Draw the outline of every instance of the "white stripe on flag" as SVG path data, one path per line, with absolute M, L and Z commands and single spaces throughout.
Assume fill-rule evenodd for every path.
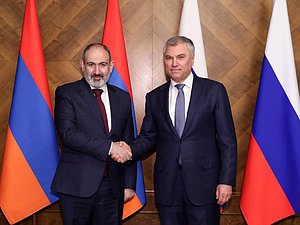
M 296 73 L 295 65 L 292 42 L 289 21 L 286 0 L 275 0 L 270 25 L 267 41 L 265 53 L 276 75 L 291 103 L 299 118 L 300 118 L 300 107 L 299 92 Z
M 195 46 L 195 60 L 193 68 L 197 75 L 201 77 L 208 77 L 206 62 L 203 42 L 201 25 L 200 18 L 200 13 L 199 13 L 197 0 L 185 0 L 183 6 L 179 30 L 179 35 L 181 36 L 185 36 L 192 40 Z

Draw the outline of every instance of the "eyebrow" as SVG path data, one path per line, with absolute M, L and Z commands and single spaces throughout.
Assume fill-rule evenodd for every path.
M 186 54 L 185 53 L 181 53 L 177 55 L 174 57 L 186 56 Z M 165 57 L 168 57 L 175 58 L 171 56 L 172 55 L 166 54 L 165 53 Z
M 96 62 L 89 61 L 87 62 L 85 63 L 87 64 L 97 64 Z M 104 62 L 99 62 L 98 64 L 105 64 L 109 64 L 109 62 L 102 61 Z

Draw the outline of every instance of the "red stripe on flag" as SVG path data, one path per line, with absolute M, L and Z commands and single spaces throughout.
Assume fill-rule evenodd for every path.
M 3 159 L 2 169 L 2 173 L 0 179 L 0 203 L 2 210 L 10 224 L 15 223 L 25 218 L 38 211 L 50 203 L 42 188 L 36 178 L 33 172 L 27 162 L 13 136 L 10 129 L 8 128 L 6 143 Z
M 48 106 L 50 111 L 53 115 L 51 100 L 49 92 L 48 84 L 48 80 L 44 78 L 46 78 L 46 72 L 42 44 L 41 40 L 37 14 L 36 8 L 36 4 L 35 0 L 27 0 L 26 3 L 23 26 L 21 42 L 20 47 L 20 53 L 28 69 L 44 98 Z
M 251 135 L 244 178 L 240 206 L 246 220 L 249 225 L 264 225 L 273 223 L 286 216 L 295 214 L 295 213 L 287 198 L 274 174 L 264 156 L 253 135 Z
M 114 65 L 122 78 L 132 99 L 132 93 L 129 73 L 124 38 L 122 27 L 122 23 L 119 9 L 118 0 L 108 0 L 107 7 L 105 23 L 102 42 L 105 45 L 109 47 Z

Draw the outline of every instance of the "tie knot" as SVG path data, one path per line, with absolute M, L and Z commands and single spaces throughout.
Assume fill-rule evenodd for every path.
M 101 96 L 101 95 L 103 92 L 103 90 L 101 89 L 94 89 L 91 91 L 93 91 L 96 96 L 96 97 Z
M 175 86 L 178 90 L 182 90 L 185 85 L 186 84 L 176 84 Z

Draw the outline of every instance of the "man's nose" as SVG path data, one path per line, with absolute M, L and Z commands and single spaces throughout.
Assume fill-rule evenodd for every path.
M 172 66 L 177 66 L 177 61 L 175 57 L 172 59 Z
M 100 66 L 99 65 L 95 65 L 94 72 L 96 74 L 100 74 Z

